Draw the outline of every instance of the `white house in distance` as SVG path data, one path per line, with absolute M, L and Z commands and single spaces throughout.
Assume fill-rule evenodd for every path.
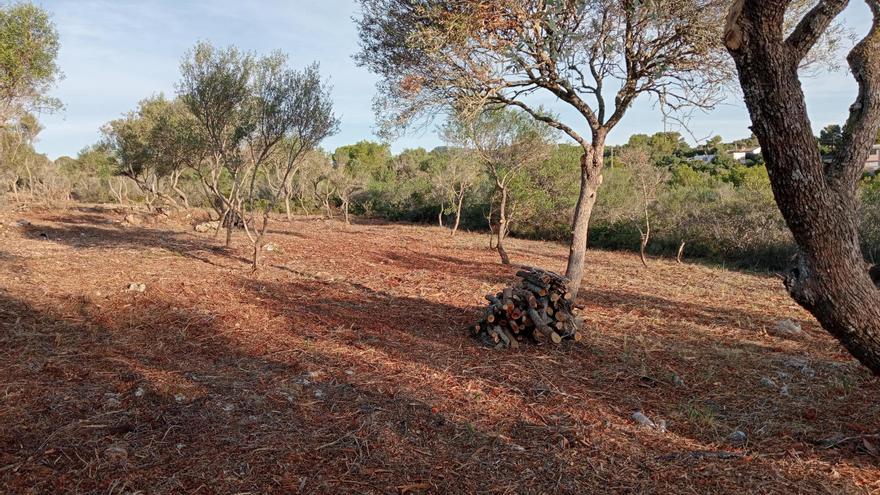
M 761 147 L 755 147 L 753 148 L 745 148 L 736 150 L 731 152 L 733 158 L 741 163 L 745 163 L 749 156 L 761 155 Z
M 880 144 L 875 144 L 870 151 L 864 167 L 864 173 L 869 174 L 874 174 L 880 172 Z M 739 149 L 731 152 L 731 156 L 740 163 L 746 163 L 749 158 L 761 154 L 761 147 L 754 147 L 756 148 Z M 705 163 L 710 163 L 715 159 L 715 154 L 702 154 L 689 158 L 693 161 L 697 161 Z M 829 156 L 823 156 L 823 161 L 828 163 L 833 159 Z
M 875 144 L 872 148 L 870 152 L 867 160 L 865 166 L 865 173 L 873 174 L 880 170 L 880 144 Z

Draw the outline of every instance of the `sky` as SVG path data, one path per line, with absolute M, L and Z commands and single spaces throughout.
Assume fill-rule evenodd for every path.
M 262 54 L 279 49 L 289 54 L 292 66 L 302 67 L 314 61 L 320 62 L 322 75 L 331 81 L 335 112 L 341 120 L 340 132 L 321 143 L 328 150 L 364 139 L 377 140 L 372 102 L 377 78 L 354 62 L 352 56 L 358 49 L 357 32 L 352 19 L 359 11 L 355 0 L 34 0 L 36 4 L 51 12 L 62 42 L 58 62 L 65 76 L 52 93 L 66 105 L 64 111 L 40 117 L 45 128 L 36 142 L 36 149 L 54 159 L 64 155 L 75 156 L 82 148 L 100 140 L 100 126 L 135 108 L 140 100 L 160 92 L 173 96 L 182 55 L 198 41 L 207 41 L 219 46 L 233 45 Z M 827 124 L 844 122 L 857 87 L 846 69 L 803 80 L 813 124 L 817 130 Z M 701 138 L 719 134 L 728 141 L 750 135 L 748 115 L 738 95 L 733 94 L 712 112 L 695 116 L 689 126 L 692 135 Z M 611 144 L 625 143 L 631 134 L 664 131 L 661 115 L 646 98 L 638 101 L 608 139 Z M 429 149 L 442 144 L 432 127 L 391 142 L 393 152 L 420 146 Z M 870 22 L 869 11 L 863 2 L 854 2 L 845 12 L 845 20 L 858 36 L 867 32 Z M 542 102 L 572 125 L 584 127 L 578 117 L 549 98 Z

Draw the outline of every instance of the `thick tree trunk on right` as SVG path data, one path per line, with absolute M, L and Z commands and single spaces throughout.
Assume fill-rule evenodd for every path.
M 876 374 L 880 375 L 880 292 L 870 276 L 859 242 L 859 180 L 880 120 L 880 0 L 868 0 L 876 19 L 871 34 L 854 48 L 848 59 L 861 91 L 844 130 L 844 143 L 831 163 L 824 164 L 813 135 L 798 74 L 799 62 L 821 32 L 847 4 L 836 0 L 833 6 L 811 12 L 811 17 L 786 41 L 781 35 L 785 9 L 775 2 L 742 0 L 732 9 L 724 40 L 736 63 L 747 106 L 766 161 L 775 198 L 798 246 L 799 258 L 784 283 L 792 297 L 815 316 L 824 328 L 841 342 L 850 353 Z

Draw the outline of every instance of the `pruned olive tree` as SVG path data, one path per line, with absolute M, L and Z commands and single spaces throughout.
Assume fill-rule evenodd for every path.
M 849 0 L 821 0 L 798 21 L 793 29 L 786 29 L 786 17 L 794 4 L 789 0 L 737 0 L 732 2 L 723 39 L 736 64 L 746 104 L 751 116 L 754 132 L 761 144 L 776 201 L 800 250 L 796 266 L 786 277 L 786 287 L 793 298 L 806 309 L 860 361 L 876 374 L 880 374 L 880 291 L 871 277 L 880 269 L 867 267 L 859 242 L 859 182 L 871 146 L 875 141 L 880 123 L 880 0 L 865 0 L 874 16 L 870 31 L 850 52 L 847 59 L 859 89 L 830 164 L 824 162 L 813 134 L 798 70 L 828 28 L 849 4 Z
M 189 206 L 188 197 L 179 187 L 180 178 L 186 168 L 200 162 L 203 148 L 200 136 L 196 129 L 195 121 L 184 104 L 178 100 L 169 101 L 161 95 L 141 101 L 136 111 L 130 112 L 123 117 L 110 122 L 102 128 L 102 147 L 110 152 L 116 163 L 115 174 L 130 179 L 141 190 L 148 208 L 154 209 L 160 201 L 172 207 L 179 207 L 178 202 L 170 195 L 175 193 L 185 206 Z
M 201 42 L 185 58 L 181 66 L 182 78 L 177 91 L 198 122 L 205 144 L 205 159 L 195 168 L 207 192 L 215 199 L 222 226 L 226 228 L 226 245 L 230 246 L 233 229 L 240 223 L 253 246 L 252 266 L 256 269 L 270 214 L 283 193 L 283 186 L 306 154 L 315 149 L 321 140 L 335 132 L 339 122 L 333 115 L 328 86 L 321 80 L 317 64 L 298 71 L 287 67 L 287 56 L 278 52 L 259 58 L 231 47 L 220 50 Z M 281 160 L 273 165 L 284 170 L 277 182 L 282 188 L 271 188 L 263 198 L 258 183 L 267 173 L 267 163 L 274 159 Z
M 251 115 L 253 124 L 247 139 L 247 148 L 251 163 L 251 174 L 248 198 L 249 207 L 244 226 L 247 234 L 253 245 L 252 265 L 254 270 L 258 269 L 259 255 L 267 231 L 270 215 L 283 195 L 286 199 L 285 186 L 301 165 L 307 154 L 315 150 L 322 140 L 336 132 L 338 128 L 338 121 L 332 111 L 332 103 L 328 87 L 321 79 L 318 65 L 314 64 L 301 71 L 286 68 L 286 56 L 275 54 L 259 62 L 252 85 Z M 261 208 L 255 207 L 257 174 L 268 173 L 264 166 L 274 154 L 274 167 L 283 170 L 277 187 L 270 187 L 266 198 L 262 198 Z M 253 222 L 253 231 L 247 226 Z
M 630 219 L 637 225 L 640 236 L 640 258 L 644 267 L 648 267 L 646 251 L 651 239 L 652 231 L 651 209 L 657 201 L 659 189 L 668 179 L 669 174 L 667 170 L 656 166 L 651 157 L 650 151 L 645 146 L 627 146 L 619 155 L 620 162 L 625 165 L 632 185 L 639 197 L 639 206 Z
M 484 167 L 494 187 L 491 210 L 498 215 L 489 214 L 490 228 L 494 233 L 496 248 L 503 264 L 510 264 L 510 259 L 504 247 L 504 241 L 510 231 L 511 213 L 515 198 L 511 198 L 511 183 L 528 169 L 539 166 L 552 153 L 553 129 L 537 122 L 522 111 L 495 107 L 485 109 L 473 119 L 463 116 L 450 119 L 444 131 L 446 140 L 471 149 Z
M 439 225 L 443 227 L 442 219 L 450 207 L 455 218 L 449 235 L 455 236 L 460 225 L 462 211 L 466 195 L 477 183 L 481 179 L 482 165 L 478 156 L 471 150 L 463 148 L 454 147 L 444 151 L 442 159 L 431 162 L 432 166 L 428 172 L 432 190 L 440 202 L 439 217 Z
M 181 65 L 181 79 L 177 86 L 178 96 L 187 106 L 199 124 L 198 128 L 205 145 L 204 159 L 193 167 L 219 216 L 219 228 L 226 227 L 226 247 L 231 245 L 232 231 L 241 220 L 240 213 L 243 201 L 241 189 L 248 170 L 248 163 L 243 153 L 243 146 L 249 130 L 251 88 L 250 84 L 254 67 L 254 57 L 233 47 L 218 49 L 202 41 L 186 54 Z
M 375 104 L 388 127 L 400 128 L 421 116 L 452 104 L 465 107 L 478 107 L 489 104 L 517 107 L 537 120 L 565 133 L 583 149 L 580 167 L 581 189 L 573 217 L 571 242 L 567 273 L 576 292 L 583 276 L 589 220 L 602 179 L 606 138 L 638 98 L 649 94 L 668 108 L 711 107 L 730 74 L 718 42 L 726 0 L 672 0 L 647 2 L 638 0 L 495 0 L 361 0 L 363 15 L 358 21 L 362 48 L 356 60 L 381 77 L 380 97 Z M 583 120 L 572 124 L 541 111 L 533 102 L 539 92 L 555 98 L 559 105 L 567 106 Z

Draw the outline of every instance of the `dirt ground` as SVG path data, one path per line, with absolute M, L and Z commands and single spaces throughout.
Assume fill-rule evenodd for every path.
M 194 218 L 137 216 L 124 222 L 126 212 L 97 207 L 0 209 L 0 490 L 4 493 L 767 493 L 880 493 L 880 384 L 785 295 L 780 279 L 657 259 L 645 270 L 634 255 L 591 250 L 581 300 L 589 328 L 584 342 L 496 351 L 477 346 L 464 329 L 479 316 L 484 296 L 512 280 L 516 269 L 499 265 L 483 234 L 452 236 L 440 228 L 367 223 L 350 226 L 313 217 L 273 223 L 263 270 L 250 274 L 247 239 L 240 233 L 229 251 L 210 233 L 193 232 Z M 567 249 L 555 244 L 513 240 L 509 250 L 514 262 L 563 271 Z M 804 333 L 786 339 L 768 333 L 783 318 L 801 322 Z M 667 429 L 645 427 L 632 420 L 638 410 Z M 146 285 L 143 292 L 128 289 L 131 283 Z

